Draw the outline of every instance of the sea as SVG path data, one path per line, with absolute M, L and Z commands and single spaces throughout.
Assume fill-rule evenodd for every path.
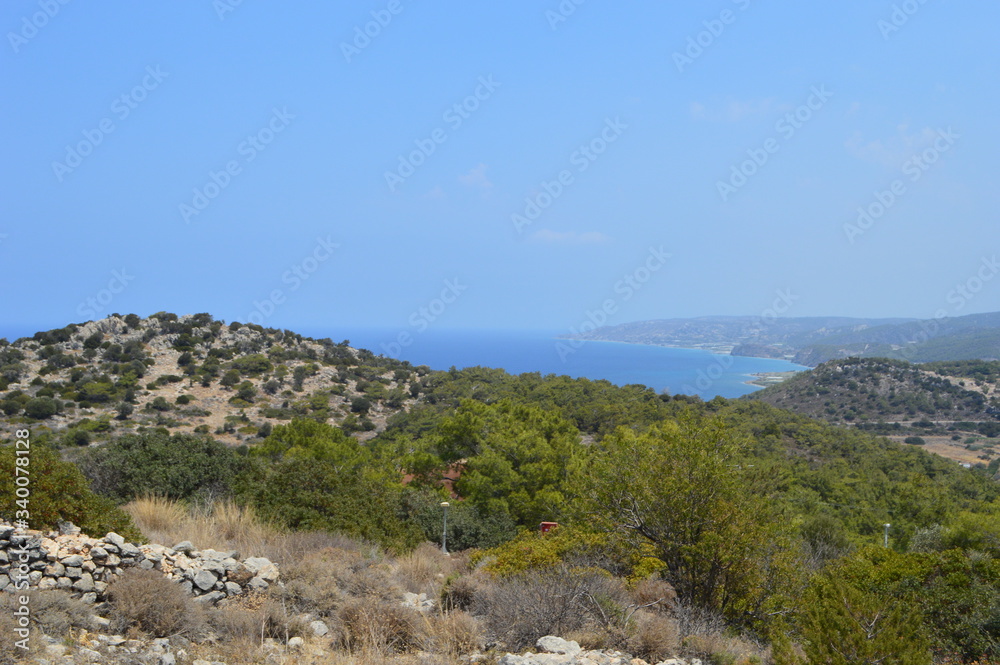
M 349 340 L 351 346 L 439 370 L 479 366 L 503 369 L 512 374 L 531 372 L 606 380 L 617 385 L 638 384 L 650 387 L 660 393 L 696 395 L 706 400 L 718 396 L 736 398 L 761 389 L 748 383 L 759 373 L 794 372 L 811 369 L 788 361 L 716 354 L 704 350 L 598 341 L 577 341 L 557 338 L 558 332 L 534 331 L 424 330 L 363 329 L 297 330 L 301 334 L 316 338 L 328 337 L 335 342 Z
M 650 387 L 659 393 L 696 395 L 705 400 L 718 396 L 736 398 L 761 389 L 748 383 L 759 373 L 794 372 L 810 369 L 787 361 L 716 354 L 703 350 L 597 341 L 577 341 L 558 338 L 559 331 L 461 330 L 428 329 L 420 332 L 413 328 L 403 330 L 378 328 L 339 327 L 322 328 L 296 327 L 295 332 L 314 338 L 329 338 L 336 342 L 349 340 L 352 347 L 368 349 L 375 353 L 440 370 L 478 366 L 503 369 L 512 374 L 534 372 L 609 381 L 617 385 L 638 384 Z M 42 328 L 0 324 L 0 336 L 11 340 L 30 335 Z

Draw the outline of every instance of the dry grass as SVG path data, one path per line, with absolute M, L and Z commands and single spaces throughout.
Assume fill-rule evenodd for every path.
M 374 598 L 352 598 L 341 607 L 338 613 L 340 624 L 339 646 L 351 653 L 360 652 L 383 654 L 407 652 L 420 646 L 423 638 L 422 630 L 423 616 L 415 610 L 403 607 L 395 601 L 386 601 Z
M 424 649 L 434 653 L 454 656 L 467 655 L 482 649 L 485 643 L 483 630 L 478 620 L 467 613 L 462 611 L 454 611 L 449 613 L 425 616 L 424 635 Z
M 252 508 L 240 506 L 231 501 L 219 501 L 202 508 L 190 507 L 181 502 L 159 497 L 144 497 L 131 502 L 123 507 L 131 516 L 142 533 L 152 542 L 171 546 L 185 540 L 192 542 L 197 549 L 236 550 L 244 557 L 255 556 L 266 556 L 275 550 L 287 551 L 286 543 L 291 534 L 260 518 Z
M 427 598 L 437 598 L 440 594 L 445 580 L 467 570 L 468 566 L 467 557 L 460 554 L 445 555 L 435 544 L 424 542 L 411 553 L 397 560 L 395 579 L 398 585 L 406 591 L 427 594 Z
M 112 629 L 119 634 L 133 629 L 157 638 L 174 635 L 197 637 L 204 629 L 204 608 L 199 604 L 178 584 L 165 577 L 157 570 L 127 569 L 112 581 L 107 590 L 111 608 Z
M 677 622 L 664 614 L 640 610 L 633 617 L 632 633 L 627 640 L 627 650 L 631 653 L 650 662 L 659 662 L 679 653 L 681 644 Z

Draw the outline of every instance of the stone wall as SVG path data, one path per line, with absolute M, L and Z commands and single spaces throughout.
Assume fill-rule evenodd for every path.
M 132 567 L 157 570 L 180 584 L 200 601 L 214 603 L 252 591 L 262 591 L 279 580 L 279 570 L 267 558 L 253 557 L 241 560 L 238 552 L 220 552 L 210 549 L 198 551 L 188 542 L 178 543 L 172 548 L 154 544 L 140 545 L 130 543 L 117 533 L 109 533 L 100 540 L 80 534 L 78 529 L 69 525 L 58 533 L 21 530 L 0 522 L 0 589 L 8 591 L 22 590 L 26 588 L 49 589 L 64 589 L 90 603 L 104 600 L 109 582 L 124 570 Z

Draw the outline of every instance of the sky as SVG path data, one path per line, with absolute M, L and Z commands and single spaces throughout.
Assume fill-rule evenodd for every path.
M 480 2 L 389 0 L 346 2 L 227 0 L 150 3 L 8 0 L 0 7 L 0 153 L 1 331 L 49 329 L 117 313 L 195 312 L 293 330 L 370 326 L 417 333 L 432 328 L 575 330 L 586 324 L 722 314 L 931 318 L 1000 310 L 997 252 L 998 73 L 1000 5 L 982 0 L 810 3 L 733 0 L 611 3 L 592 0 Z

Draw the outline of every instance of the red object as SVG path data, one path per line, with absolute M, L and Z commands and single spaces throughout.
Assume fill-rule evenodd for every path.
M 540 532 L 544 534 L 549 532 L 559 526 L 557 522 L 540 522 Z

